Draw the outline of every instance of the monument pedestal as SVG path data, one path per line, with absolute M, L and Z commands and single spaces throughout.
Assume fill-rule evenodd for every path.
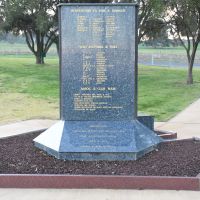
M 156 145 L 162 141 L 153 131 L 149 129 L 137 120 L 133 120 L 131 121 L 60 121 L 49 129 L 34 139 L 35 146 L 43 150 L 59 159 L 70 160 L 134 160 L 153 150 Z

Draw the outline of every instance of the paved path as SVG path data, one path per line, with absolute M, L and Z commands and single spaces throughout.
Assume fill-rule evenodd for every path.
M 34 189 L 36 190 L 28 189 L 24 190 L 20 189 L 0 189 L 0 199 L 3 200 L 171 200 L 169 199 L 178 200 L 200 200 L 200 192 L 184 191 L 169 191 L 147 190 L 99 190 L 95 189 L 91 190 L 86 189 L 84 190 L 77 190 L 73 189 L 69 190 L 43 189 Z
M 95 189 L 91 190 L 84 189 L 84 190 L 69 190 L 51 189 L 0 189 L 0 199 L 3 200 L 48 200 L 67 200 L 65 199 L 74 200 L 131 200 L 135 199 L 140 200 L 166 200 L 170 199 L 177 200 L 200 200 L 200 192 L 184 191 L 170 191 L 148 190 L 99 190 Z M 175 117 L 169 121 L 165 123 L 160 122 L 155 124 L 155 127 L 162 130 L 170 130 L 178 132 L 178 138 L 183 138 L 200 137 L 200 99 L 192 104 L 187 108 L 180 113 Z M 50 120 L 30 120 L 17 123 L 0 126 L 0 137 L 4 137 L 11 136 L 28 132 L 45 129 L 57 122 L 56 121 Z
M 193 137 L 197 137 L 200 138 L 200 99 L 193 103 L 169 121 L 165 123 L 159 123 L 154 126 L 158 129 L 172 131 L 176 131 L 178 134 L 178 138 L 180 139 L 184 139 Z
M 0 127 L 0 138 L 12 136 L 22 134 L 31 132 L 39 130 L 47 129 L 48 128 L 57 122 L 54 120 L 26 120 L 28 121 L 16 122 L 18 123 L 9 124 L 1 126 Z

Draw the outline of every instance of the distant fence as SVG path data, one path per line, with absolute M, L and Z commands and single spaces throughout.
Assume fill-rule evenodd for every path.
M 8 50 L 10 51 L 6 50 L 0 50 L 0 55 L 12 55 L 16 56 L 25 55 L 32 55 L 34 54 L 30 51 L 26 50 Z M 58 52 L 54 50 L 50 50 L 48 53 L 49 56 L 55 56 L 59 55 L 56 53 Z
M 8 50 L 10 51 L 5 50 L 7 51 L 5 51 L 1 50 L 0 53 L 0 55 L 24 55 L 28 54 L 26 55 L 30 54 L 31 56 L 31 52 L 29 51 L 19 51 L 21 50 L 13 51 Z
M 145 54 L 139 53 L 139 64 L 155 66 L 172 67 L 187 67 L 188 65 L 187 57 L 185 55 L 175 54 Z M 197 55 L 195 60 L 194 67 L 200 67 L 200 56 L 198 55 Z
M 139 64 L 146 65 L 154 66 L 171 67 L 187 67 L 188 65 L 186 56 L 182 54 L 161 54 L 163 53 L 158 54 L 144 53 L 139 53 Z M 18 57 L 16 56 L 25 55 L 32 55 L 32 53 L 30 51 L 26 50 L 10 50 L 8 51 L 0 50 L 0 55 L 12 55 Z M 200 55 L 197 55 L 195 60 L 194 67 L 200 67 Z M 50 49 L 47 56 L 57 56 L 57 51 L 54 49 Z

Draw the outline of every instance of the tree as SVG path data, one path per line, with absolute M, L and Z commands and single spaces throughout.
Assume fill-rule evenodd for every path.
M 167 3 L 167 14 L 168 22 L 171 26 L 171 34 L 173 34 L 175 38 L 178 38 L 185 49 L 187 54 L 188 64 L 187 84 L 193 84 L 193 67 L 198 45 L 200 42 L 200 1 L 198 0 L 169 0 Z
M 4 34 L 3 33 L 2 26 L 3 21 L 4 23 L 3 16 L 3 4 L 1 3 L 4 3 L 0 0 L 0 35 L 1 39 Z
M 140 0 L 138 1 L 139 5 L 139 20 L 138 18 L 139 29 L 138 40 L 140 43 L 143 38 L 144 40 L 146 36 L 150 33 L 151 33 L 151 37 L 153 34 L 155 39 L 158 36 L 159 35 L 157 34 L 162 32 L 165 25 L 161 19 L 162 19 L 164 15 L 164 11 L 165 5 L 164 7 L 164 2 L 160 0 Z
M 56 38 L 58 31 L 56 19 L 56 5 L 57 1 L 51 0 L 36 0 L 32 1 L 28 0 L 1 0 L 1 4 L 3 8 L 3 19 L 4 17 L 3 29 L 8 32 L 10 31 L 18 35 L 23 33 L 25 36 L 27 45 L 31 51 L 35 56 L 37 64 L 44 64 L 44 58 L 50 47 Z
M 170 40 L 168 38 L 168 27 L 165 22 L 162 18 L 152 18 L 147 21 L 146 24 L 143 28 L 144 32 L 146 33 L 145 36 L 145 43 L 155 47 L 158 46 L 169 46 Z

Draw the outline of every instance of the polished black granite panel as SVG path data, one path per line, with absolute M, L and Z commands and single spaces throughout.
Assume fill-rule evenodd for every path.
M 155 136 L 154 132 L 150 130 L 145 126 L 136 120 L 133 121 L 111 121 L 113 122 L 107 121 L 81 121 L 77 122 L 71 121 L 66 121 L 64 126 L 62 140 L 59 151 L 62 152 L 97 152 L 95 153 L 102 152 L 136 152 L 142 150 L 146 148 L 146 146 L 151 146 L 155 141 Z M 156 137 L 158 143 L 159 141 L 159 137 Z
M 137 67 L 136 58 L 136 11 L 135 6 L 104 6 L 106 5 L 98 6 L 80 6 L 65 6 L 61 7 L 61 89 L 61 120 L 132 120 L 136 115 L 136 108 L 135 103 L 137 99 L 136 94 L 136 71 Z
M 144 115 L 140 116 L 140 114 L 137 118 L 138 121 L 147 127 L 151 130 L 154 131 L 154 117 L 152 116 L 146 116 Z

